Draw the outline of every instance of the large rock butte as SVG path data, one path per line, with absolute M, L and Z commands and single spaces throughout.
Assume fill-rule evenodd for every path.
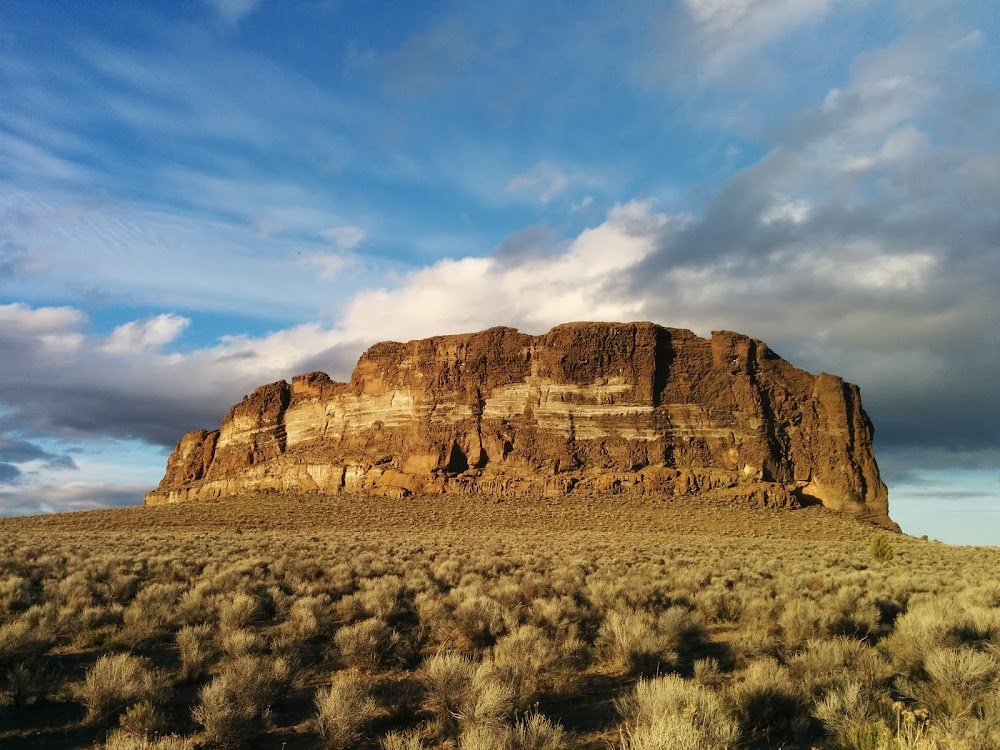
M 412 493 L 479 493 L 497 496 L 630 493 L 673 496 L 701 494 L 759 506 L 794 507 L 813 500 L 831 508 L 855 511 L 888 526 L 888 498 L 872 450 L 873 427 L 861 404 L 858 387 L 830 374 L 813 375 L 791 365 L 758 340 L 724 330 L 704 339 L 688 331 L 644 323 L 569 323 L 536 337 L 508 327 L 401 343 L 379 342 L 362 355 L 348 383 L 335 382 L 319 371 L 262 386 L 229 410 L 218 430 L 189 432 L 176 446 L 159 487 L 146 495 L 146 504 L 201 500 L 260 491 L 364 492 L 399 497 Z

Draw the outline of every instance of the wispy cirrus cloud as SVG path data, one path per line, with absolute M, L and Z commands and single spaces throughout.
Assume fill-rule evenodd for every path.
M 262 0 L 206 0 L 207 4 L 213 9 L 224 22 L 233 25 L 237 24 L 256 10 L 262 4 Z
M 698 38 L 700 57 L 699 72 L 708 78 L 717 79 L 731 70 L 733 66 L 745 64 L 769 44 L 786 36 L 795 29 L 805 24 L 818 22 L 829 12 L 833 4 L 831 0 L 685 0 L 684 6 L 692 21 Z
M 526 171 L 514 176 L 508 181 L 506 188 L 507 193 L 522 195 L 546 205 L 573 187 L 583 186 L 596 187 L 598 182 L 594 178 L 575 172 L 568 172 L 549 162 L 543 161 L 536 164 Z
M 342 252 L 352 250 L 362 243 L 367 235 L 366 231 L 359 227 L 351 225 L 342 225 L 321 230 L 320 234 L 332 243 L 335 249 Z

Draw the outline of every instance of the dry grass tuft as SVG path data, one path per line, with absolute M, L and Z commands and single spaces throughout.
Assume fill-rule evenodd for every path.
M 87 707 L 86 722 L 91 724 L 104 723 L 134 704 L 154 700 L 161 691 L 161 676 L 153 669 L 150 660 L 125 653 L 101 657 L 87 673 L 83 683 L 78 686 L 78 695 Z
M 619 710 L 625 720 L 622 745 L 624 750 L 727 750 L 734 747 L 739 736 L 738 724 L 730 717 L 718 695 L 713 691 L 699 684 L 685 680 L 676 675 L 668 675 L 650 680 L 640 679 L 632 692 L 619 700 Z
M 334 750 L 343 750 L 351 746 L 361 738 L 361 729 L 366 723 L 380 715 L 382 711 L 370 694 L 370 680 L 363 673 L 356 671 L 344 671 L 333 674 L 330 687 L 320 689 L 315 695 L 316 715 L 316 728 L 323 740 L 324 747 Z

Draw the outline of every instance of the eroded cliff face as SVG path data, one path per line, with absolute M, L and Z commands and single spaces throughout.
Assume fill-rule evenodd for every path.
M 872 452 L 872 425 L 861 406 L 859 388 L 827 373 L 814 376 L 790 365 L 761 342 L 733 332 L 714 332 L 711 339 L 649 323 L 571 323 L 534 337 L 510 328 L 493 328 L 480 333 L 376 344 L 361 357 L 349 383 L 334 382 L 324 373 L 312 373 L 260 387 L 228 412 L 219 430 L 185 434 L 169 460 L 163 482 L 145 498 L 148 504 L 207 499 L 261 490 L 377 493 L 399 497 L 411 493 L 484 493 L 498 495 L 557 495 L 569 493 L 711 494 L 737 502 L 793 508 L 806 499 L 887 521 L 888 498 Z

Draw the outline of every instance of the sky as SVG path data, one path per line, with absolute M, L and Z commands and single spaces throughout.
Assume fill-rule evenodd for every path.
M 162 476 L 167 455 L 184 431 L 216 427 L 228 407 L 258 385 L 316 369 L 346 380 L 360 352 L 371 344 L 509 325 L 534 334 L 573 320 L 648 320 L 706 335 L 717 328 L 749 333 L 804 370 L 833 372 L 858 385 L 876 428 L 876 454 L 890 493 L 890 513 L 908 533 L 964 544 L 1000 544 L 1000 16 L 992 2 L 833 0 L 538 1 L 186 0 L 129 3 L 0 0 L 0 516 L 137 504 Z

